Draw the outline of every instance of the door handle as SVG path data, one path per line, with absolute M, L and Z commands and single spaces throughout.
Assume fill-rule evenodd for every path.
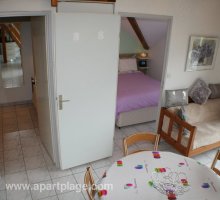
M 71 100 L 63 100 L 63 96 L 61 95 L 58 96 L 59 104 L 59 110 L 63 110 L 63 102 L 69 102 Z

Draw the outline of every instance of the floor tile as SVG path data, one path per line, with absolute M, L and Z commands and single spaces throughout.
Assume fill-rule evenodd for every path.
M 37 155 L 39 156 L 29 157 L 24 158 L 25 160 L 25 165 L 27 170 L 35 169 L 37 168 L 44 167 L 46 164 L 43 156 L 41 155 Z
M 7 200 L 32 200 L 30 191 L 28 190 L 18 190 L 20 191 L 16 190 L 17 191 L 13 190 L 9 190 L 11 191 L 7 191 Z
M 19 137 L 19 133 L 17 130 L 16 132 L 12 132 L 4 134 L 3 139 L 4 137 L 4 141 L 12 140 L 16 139 L 17 141 Z
M 40 188 L 40 185 L 44 187 L 48 187 L 47 186 L 49 187 L 43 190 L 41 192 L 40 189 L 35 190 L 31 190 L 31 192 L 33 200 L 36 200 L 46 198 L 51 196 L 55 196 L 56 195 L 55 191 L 52 186 L 52 182 L 50 181 L 46 181 L 42 182 L 36 183 L 31 185 L 32 187 L 36 187 L 37 184 L 39 185 L 38 188 Z
M 0 177 L 4 176 L 4 170 L 5 172 L 4 167 L 4 163 L 0 163 Z
M 21 159 L 20 159 L 12 161 L 5 162 L 5 174 L 9 174 L 18 172 L 25 171 L 25 166 L 23 158 Z
M 20 137 L 22 138 L 31 137 L 35 137 L 36 135 L 35 130 L 34 129 L 31 129 L 27 130 L 19 131 Z
M 26 158 L 29 157 L 33 157 L 41 155 L 43 155 L 40 145 L 36 144 L 38 145 L 28 146 L 26 146 L 22 148 L 23 152 L 23 156 Z
M 77 200 L 85 200 L 82 194 L 82 193 L 73 192 L 69 192 L 67 193 L 66 193 L 58 195 L 59 200 L 74 200 L 72 199 Z
M 107 171 L 108 170 L 110 166 L 106 166 L 106 167 L 95 169 L 94 168 L 95 173 L 99 179 L 100 180 Z
M 14 112 L 5 112 L 7 113 L 3 113 L 3 117 L 4 119 L 11 118 L 16 119 L 16 113 Z
M 26 123 L 18 123 L 18 126 L 19 130 L 23 130 L 35 128 L 34 127 L 32 122 L 28 122 Z
M 126 135 L 121 129 L 120 129 L 116 128 L 115 131 L 114 135 L 114 139 L 122 139 L 127 136 Z
M 57 185 L 57 186 L 61 186 L 61 187 L 57 188 L 59 187 L 56 187 L 56 193 L 59 194 L 67 192 L 70 192 L 72 187 L 73 189 L 76 184 L 76 180 L 75 180 L 73 175 L 71 175 L 69 176 L 63 177 L 55 179 L 52 179 L 53 183 Z M 70 187 L 68 187 L 68 185 L 73 185 Z M 62 189 L 62 185 L 64 188 Z
M 0 178 L 0 190 L 5 190 L 5 178 L 6 177 L 2 176 Z
M 6 106 L 2 107 L 2 109 L 3 113 L 10 112 L 15 112 L 15 106 Z
M 0 200 L 6 200 L 6 190 L 2 190 L 1 192 L 0 190 Z
M 194 159 L 205 165 L 206 164 L 208 164 L 212 162 L 212 159 L 206 155 L 200 154 L 199 155 L 192 157 Z
M 155 122 L 147 122 L 149 123 L 145 123 L 139 124 L 134 126 L 137 131 L 144 132 L 155 132 Z
M 19 173 L 9 174 L 5 176 L 5 180 L 6 184 L 27 184 L 28 182 L 27 176 L 26 172 L 17 172 Z
M 127 136 L 135 133 L 139 131 L 132 126 L 128 126 L 126 127 L 121 128 L 122 132 L 126 135 L 127 135 Z
M 3 163 L 4 159 L 3 154 L 4 153 L 0 151 L 0 163 Z
M 59 200 L 57 196 L 53 196 L 49 197 L 41 199 L 42 200 Z
M 38 137 L 24 137 L 22 138 L 21 136 L 21 143 L 22 147 L 29 147 L 39 144 L 39 142 L 37 138 Z
M 4 141 L 4 150 L 10 150 L 18 148 L 20 146 L 20 142 L 19 138 L 17 139 L 13 139 L 8 141 Z
M 121 138 L 117 138 L 119 139 L 114 139 L 114 144 L 115 144 L 122 149 L 123 149 L 123 139 Z
M 45 181 L 52 179 L 51 178 L 49 174 L 48 169 L 45 167 L 41 167 L 43 168 L 32 169 L 34 170 L 29 170 L 27 171 L 28 179 L 30 183 L 35 183 Z
M 7 150 L 9 151 L 4 151 L 4 159 L 7 163 L 7 161 L 11 161 L 19 159 L 22 159 L 23 157 L 23 155 L 21 147 L 16 148 L 18 149 Z
M 52 160 L 48 154 L 47 152 L 42 154 L 44 155 L 43 156 L 45 160 L 45 162 L 48 167 L 53 166 L 54 166 L 54 164 Z
M 49 173 L 52 179 L 58 178 L 61 177 L 67 176 L 72 174 L 72 171 L 70 169 L 64 170 L 59 169 L 55 166 L 50 166 L 48 167 Z
M 218 148 L 215 148 L 215 149 L 208 151 L 207 154 L 211 159 L 215 159 L 214 158 L 218 150 Z
M 88 164 L 81 165 L 76 167 L 71 168 L 72 173 L 74 174 L 84 172 L 86 171 L 87 167 L 91 166 L 89 162 Z
M 110 157 L 111 164 L 112 164 L 123 157 L 124 157 L 124 153 L 121 151 L 114 151 L 112 157 Z
M 110 158 L 104 158 L 106 159 L 102 159 L 97 161 L 92 162 L 91 164 L 94 170 L 95 169 L 103 167 L 108 166 L 112 163 L 111 162 Z

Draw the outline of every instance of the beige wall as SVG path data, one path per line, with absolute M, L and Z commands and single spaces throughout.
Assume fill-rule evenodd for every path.
M 220 82 L 220 51 L 218 51 L 215 68 L 212 70 L 192 72 L 184 72 L 189 40 L 190 35 L 202 35 L 215 36 L 220 37 L 220 28 L 219 24 L 220 14 L 220 1 L 218 0 L 157 0 L 117 0 L 116 8 L 116 12 L 126 13 L 130 13 L 134 15 L 144 16 L 145 15 L 160 15 L 169 16 L 173 17 L 173 21 L 171 31 L 171 35 L 167 66 L 167 73 L 165 83 L 165 89 L 171 89 L 189 87 L 194 80 L 198 77 L 202 78 L 208 82 Z

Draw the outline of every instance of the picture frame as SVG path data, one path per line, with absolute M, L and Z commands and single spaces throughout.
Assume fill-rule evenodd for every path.
M 187 56 L 186 65 L 185 71 L 191 71 L 206 70 L 210 70 L 214 68 L 216 55 L 217 53 L 219 42 L 219 38 L 215 37 L 199 36 L 190 36 L 190 38 Z

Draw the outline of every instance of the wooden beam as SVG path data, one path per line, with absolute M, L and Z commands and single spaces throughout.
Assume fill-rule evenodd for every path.
M 14 36 L 15 37 L 16 37 L 19 42 L 20 46 L 21 44 L 20 31 L 18 30 L 16 26 L 12 23 L 7 25 L 9 26 L 8 27 L 10 31 Z
M 9 25 L 1 24 L 0 24 L 3 29 L 9 34 L 11 38 L 15 41 L 19 48 L 21 48 L 21 43 L 20 38 L 17 38 L 15 34 L 8 26 Z
M 146 41 L 141 31 L 137 22 L 135 18 L 131 17 L 127 17 L 127 18 L 136 34 L 140 41 L 144 49 L 148 50 L 149 48 L 149 46 Z
M 59 1 L 55 0 L 51 0 L 51 6 L 56 7 L 57 7 L 57 2 Z
M 1 27 L 2 33 L 2 43 L 3 57 L 3 62 L 6 63 L 7 63 L 7 57 L 6 44 L 5 35 L 6 37 L 5 32 L 5 31 L 3 27 Z

